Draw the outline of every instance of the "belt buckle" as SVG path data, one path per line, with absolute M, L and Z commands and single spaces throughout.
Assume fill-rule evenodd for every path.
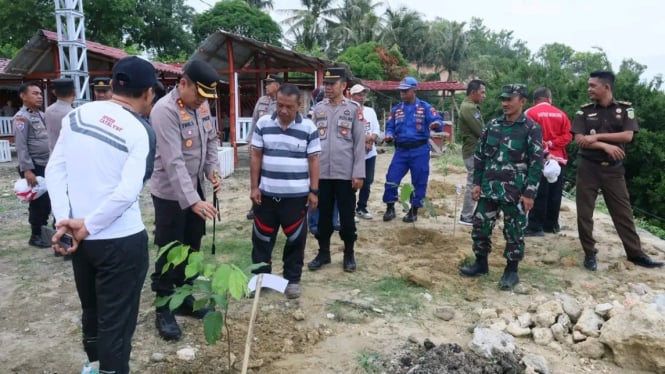
M 610 163 L 606 161 L 604 161 L 600 163 L 601 166 L 606 167 L 610 165 Z

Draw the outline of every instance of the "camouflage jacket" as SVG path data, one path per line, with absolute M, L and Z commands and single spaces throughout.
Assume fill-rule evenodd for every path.
M 484 129 L 478 142 L 474 156 L 474 169 L 473 184 L 481 187 L 481 197 L 497 201 L 512 203 L 517 203 L 522 195 L 529 198 L 535 199 L 542 174 L 543 161 L 542 131 L 539 125 L 522 114 L 515 122 L 505 122 L 505 116 L 490 121 Z

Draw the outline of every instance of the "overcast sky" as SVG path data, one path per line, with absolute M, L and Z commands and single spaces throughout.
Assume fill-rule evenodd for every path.
M 474 0 L 448 2 L 433 0 L 384 0 L 384 5 L 396 8 L 404 5 L 421 13 L 429 20 L 437 17 L 468 23 L 472 17 L 480 17 L 489 29 L 496 31 L 503 29 L 514 31 L 514 36 L 525 41 L 532 53 L 538 50 L 542 45 L 555 42 L 563 43 L 578 51 L 589 51 L 594 47 L 601 47 L 607 54 L 616 71 L 622 59 L 631 58 L 648 66 L 647 73 L 641 77 L 647 80 L 657 74 L 665 74 L 665 1 L 657 0 L 632 0 L 622 3 L 605 0 Z M 300 0 L 273 0 L 276 9 L 287 9 L 302 8 Z M 199 12 L 208 9 L 215 0 L 187 0 Z M 279 20 L 285 16 L 273 10 L 272 15 L 274 19 Z

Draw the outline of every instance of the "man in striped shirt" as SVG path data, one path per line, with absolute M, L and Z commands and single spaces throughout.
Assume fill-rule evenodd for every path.
M 301 105 L 301 93 L 295 85 L 285 84 L 278 89 L 276 111 L 270 116 L 265 116 L 259 119 L 251 139 L 252 155 L 250 165 L 251 189 L 250 198 L 255 205 L 254 216 L 252 260 L 254 264 L 263 262 L 269 264 L 253 271 L 257 273 L 270 273 L 272 269 L 272 252 L 280 225 L 287 238 L 284 249 L 283 260 L 283 275 L 289 282 L 285 292 L 286 298 L 296 298 L 300 296 L 300 281 L 304 259 L 307 233 L 306 213 L 308 205 L 312 210 L 318 206 L 319 155 L 321 148 L 318 132 L 312 121 L 302 116 L 299 112 Z

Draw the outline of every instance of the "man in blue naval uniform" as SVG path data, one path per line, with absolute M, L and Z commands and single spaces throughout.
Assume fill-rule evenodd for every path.
M 430 146 L 428 142 L 430 137 L 430 130 L 441 133 L 443 129 L 443 121 L 437 110 L 430 104 L 416 97 L 418 82 L 414 77 L 407 77 L 400 82 L 398 88 L 402 102 L 391 109 L 390 117 L 386 124 L 385 141 L 390 142 L 395 141 L 395 152 L 387 173 L 383 201 L 388 205 L 382 220 L 389 221 L 396 217 L 394 205 L 398 200 L 398 187 L 407 171 L 411 171 L 411 181 L 415 190 L 411 200 L 411 207 L 409 211 L 403 218 L 403 222 L 413 222 L 417 220 L 418 208 L 422 206 L 426 193 L 429 170 Z

